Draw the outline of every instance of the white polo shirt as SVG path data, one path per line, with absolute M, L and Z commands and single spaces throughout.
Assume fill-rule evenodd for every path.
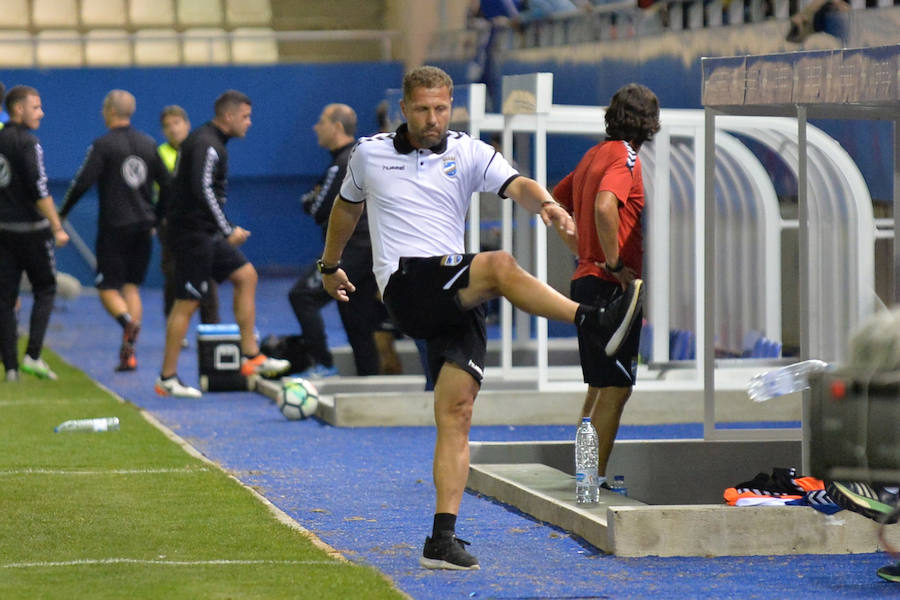
M 399 257 L 427 257 L 464 253 L 465 220 L 471 195 L 476 192 L 493 192 L 504 197 L 503 190 L 519 173 L 489 145 L 462 132 L 450 131 L 441 143 L 430 149 L 415 149 L 407 140 L 405 123 L 396 132 L 362 138 L 351 153 L 347 172 L 341 188 L 340 196 L 351 203 L 366 202 L 373 253 L 373 268 L 379 288 L 383 292 L 392 273 L 397 270 Z

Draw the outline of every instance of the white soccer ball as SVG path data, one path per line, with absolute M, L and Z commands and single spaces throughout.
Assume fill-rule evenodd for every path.
M 287 420 L 300 420 L 314 415 L 318 405 L 318 392 L 313 384 L 307 380 L 300 378 L 285 378 L 282 383 L 282 387 L 277 398 L 278 408 Z

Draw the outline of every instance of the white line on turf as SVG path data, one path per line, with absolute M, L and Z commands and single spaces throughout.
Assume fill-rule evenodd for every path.
M 193 473 L 208 472 L 210 469 L 193 467 L 184 467 L 182 468 L 115 469 L 95 470 L 72 470 L 44 469 L 34 468 L 14 470 L 0 470 L 0 476 L 31 475 L 121 475 L 144 474 L 188 474 Z
M 336 566 L 350 566 L 351 563 L 339 560 L 331 561 L 277 560 L 240 560 L 236 559 L 190 560 L 177 561 L 171 560 L 158 560 L 123 558 L 105 558 L 103 559 L 82 559 L 67 561 L 52 561 L 30 562 L 0 564 L 0 569 L 59 567 L 84 566 L 115 564 L 132 564 L 170 566 L 262 565 L 313 565 Z

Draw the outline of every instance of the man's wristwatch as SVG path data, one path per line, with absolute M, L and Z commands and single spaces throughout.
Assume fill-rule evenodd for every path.
M 620 272 L 624 267 L 624 263 L 620 255 L 616 265 L 612 265 L 608 262 L 606 262 L 604 267 L 606 271 L 614 274 Z
M 324 275 L 330 275 L 335 273 L 339 269 L 341 265 L 340 261 L 333 265 L 326 265 L 322 259 L 318 259 L 316 262 L 316 265 L 319 272 Z

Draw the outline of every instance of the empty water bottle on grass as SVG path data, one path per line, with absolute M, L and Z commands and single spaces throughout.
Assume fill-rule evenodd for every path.
M 757 402 L 762 402 L 779 396 L 801 391 L 809 387 L 808 378 L 810 374 L 818 373 L 827 369 L 828 364 L 819 360 L 806 360 L 752 376 L 748 384 L 747 391 L 750 398 Z
M 599 502 L 598 466 L 598 437 L 589 417 L 584 417 L 576 433 L 575 450 L 576 496 L 576 502 L 580 504 L 595 503 Z
M 98 432 L 115 431 L 119 430 L 119 419 L 116 417 L 107 417 L 105 418 L 82 419 L 74 420 L 68 420 L 55 427 L 54 431 L 58 433 L 63 432 Z

